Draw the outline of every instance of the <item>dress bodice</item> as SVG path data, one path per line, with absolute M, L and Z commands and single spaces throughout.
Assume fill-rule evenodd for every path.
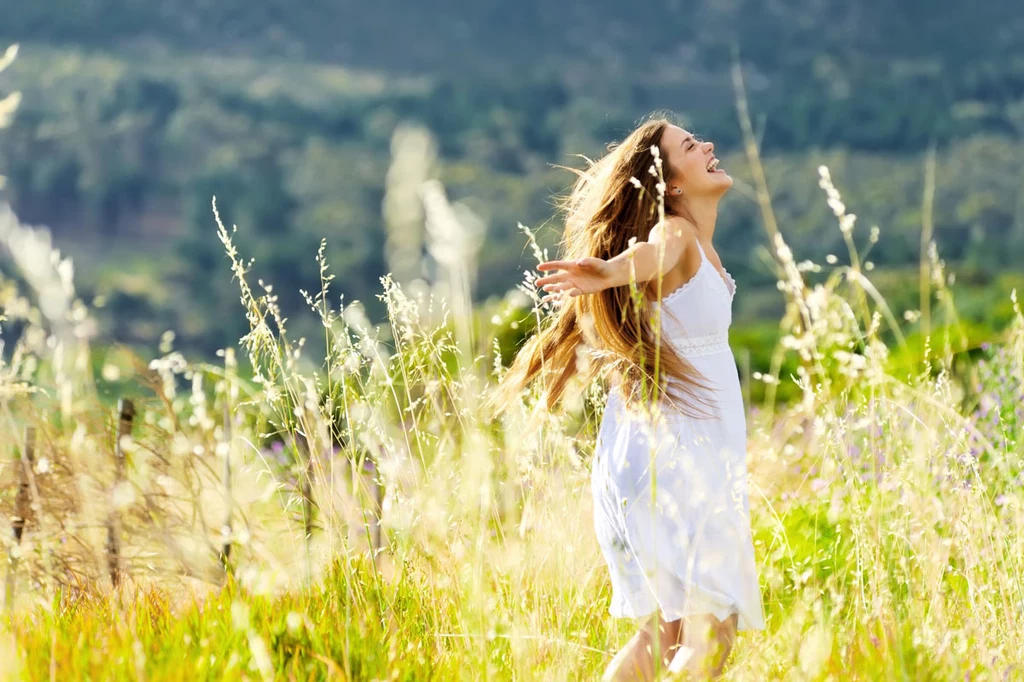
M 661 329 L 662 338 L 667 338 L 684 356 L 701 355 L 728 350 L 728 333 L 732 320 L 732 303 L 736 289 L 736 282 L 723 266 L 725 278 L 707 257 L 698 240 L 701 262 L 696 272 L 688 281 L 653 304 L 655 310 L 662 310 Z

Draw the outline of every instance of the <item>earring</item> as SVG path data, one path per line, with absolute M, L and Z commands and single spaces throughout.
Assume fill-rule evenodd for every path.
M 673 194 L 677 195 L 681 194 L 681 188 L 677 188 L 679 187 L 675 188 L 674 187 Z

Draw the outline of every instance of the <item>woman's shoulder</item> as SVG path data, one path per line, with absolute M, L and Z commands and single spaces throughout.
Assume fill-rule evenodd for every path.
M 696 241 L 698 232 L 696 226 L 688 219 L 682 216 L 676 215 L 666 215 L 663 219 L 656 224 L 654 230 L 660 230 L 667 236 L 683 240 L 685 243 L 689 244 Z
M 659 221 L 651 231 L 648 241 L 663 241 L 667 243 L 674 242 L 678 250 L 679 258 L 682 259 L 685 255 L 697 243 L 697 229 L 689 220 L 681 216 L 671 215 L 666 215 L 663 220 Z

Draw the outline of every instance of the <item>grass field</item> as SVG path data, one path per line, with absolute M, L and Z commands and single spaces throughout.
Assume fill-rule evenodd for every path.
M 160 359 L 134 371 L 150 392 L 138 398 L 131 437 L 123 439 L 124 474 L 116 479 L 114 415 L 97 400 L 83 357 L 88 317 L 61 283 L 59 261 L 25 257 L 27 298 L 6 289 L 4 331 L 18 336 L 4 373 L 3 510 L 13 516 L 19 471 L 29 471 L 31 509 L 21 545 L 4 540 L 18 564 L 0 642 L 3 674 L 19 679 L 593 679 L 633 628 L 606 615 L 610 586 L 591 528 L 588 459 L 603 400 L 600 386 L 580 387 L 565 416 L 542 415 L 539 430 L 525 429 L 534 394 L 502 424 L 484 422 L 477 398 L 502 370 L 495 351 L 467 359 L 462 343 L 495 350 L 499 331 L 523 306 L 497 313 L 488 336 L 458 326 L 442 305 L 421 306 L 385 277 L 390 325 L 374 330 L 355 306 L 336 313 L 321 294 L 309 300 L 322 319 L 332 353 L 320 369 L 304 363 L 300 343 L 289 339 L 271 292 L 252 293 L 226 227 L 220 233 L 233 262 L 253 332 L 240 345 L 255 376 L 242 380 L 233 349 L 220 365 L 190 364 L 167 344 Z M 886 338 L 895 348 L 907 330 L 885 329 L 884 305 L 863 295 L 871 286 L 839 265 L 826 284 L 808 289 L 779 238 L 780 280 L 795 312 L 779 352 L 798 356 L 798 372 L 788 377 L 756 376 L 769 387 L 788 380 L 799 387 L 802 400 L 754 405 L 749 416 L 752 519 L 769 629 L 739 636 L 727 679 L 1014 679 L 1021 669 L 1021 483 L 1023 320 L 1013 292 L 1014 319 L 1000 342 L 984 348 L 982 360 L 952 371 L 960 340 L 940 260 L 931 261 L 935 329 L 915 372 L 891 366 Z M 3 236 L 8 247 L 38 255 L 45 246 L 8 217 Z M 120 544 L 121 585 L 112 590 L 107 561 L 107 525 L 114 517 Z M 32 467 L 20 468 L 26 425 L 37 428 Z M 380 548 L 376 552 L 374 482 L 383 483 Z M 107 365 L 99 381 L 117 379 L 124 370 Z M 233 546 L 223 565 L 219 553 L 225 540 Z M 327 265 L 321 263 L 325 292 L 331 285 Z
M 358 303 L 332 308 L 329 266 L 319 259 L 323 290 L 306 298 L 322 322 L 327 358 L 308 359 L 301 339 L 291 339 L 270 283 L 254 282 L 223 223 L 219 234 L 234 271 L 251 332 L 214 364 L 189 362 L 165 338 L 160 357 L 147 365 L 122 352 L 92 372 L 90 310 L 75 298 L 72 269 L 43 234 L 20 226 L 12 214 L 0 214 L 0 236 L 15 271 L 0 286 L 5 353 L 0 375 L 4 438 L 0 447 L 0 508 L 6 518 L 26 517 L 23 538 L 5 533 L 6 611 L 0 623 L 0 675 L 6 679 L 271 680 L 594 680 L 635 626 L 607 616 L 611 586 L 592 531 L 588 466 L 604 397 L 601 384 L 573 387 L 565 414 L 547 415 L 532 392 L 498 424 L 483 419 L 479 400 L 502 373 L 502 339 L 526 318 L 544 315 L 528 276 L 500 308 L 478 315 L 468 297 L 468 263 L 446 258 L 434 288 L 381 281 L 390 320 L 379 328 L 369 324 Z M 1024 674 L 1021 428 L 1024 423 L 1024 321 L 1013 289 L 1011 323 L 970 359 L 943 262 L 923 238 L 921 286 L 926 309 L 898 317 L 877 294 L 852 244 L 848 263 L 832 263 L 825 282 L 807 287 L 803 275 L 817 265 L 796 262 L 780 233 L 771 238 L 787 308 L 772 370 L 751 375 L 764 386 L 748 417 L 751 512 L 768 626 L 764 632 L 741 633 L 725 676 L 730 680 L 1020 679 Z M 117 438 L 118 417 L 100 397 L 104 385 L 132 386 L 135 415 L 128 437 Z M 846 237 L 854 226 L 823 168 L 822 183 Z M 911 362 L 905 348 L 912 334 L 928 340 Z M 456 219 L 442 232 L 449 248 L 462 238 Z M 781 385 L 797 398 L 786 403 L 774 399 Z

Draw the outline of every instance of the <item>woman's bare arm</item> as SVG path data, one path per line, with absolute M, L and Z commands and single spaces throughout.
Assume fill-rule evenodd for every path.
M 653 228 L 646 241 L 633 243 L 627 250 L 608 260 L 590 257 L 574 260 L 554 260 L 538 264 L 540 271 L 559 270 L 535 280 L 535 285 L 549 293 L 542 300 L 562 299 L 566 293 L 571 297 L 599 292 L 605 289 L 626 285 L 630 280 L 630 261 L 632 257 L 638 283 L 643 283 L 665 274 L 678 264 L 694 237 L 693 228 L 682 218 L 671 217 Z
M 688 246 L 694 238 L 692 229 L 684 219 L 672 216 L 653 228 L 646 241 L 633 243 L 629 248 L 607 261 L 609 266 L 608 280 L 611 286 L 620 286 L 628 284 L 630 280 L 630 259 L 632 258 L 638 284 L 663 276 L 680 262 Z

